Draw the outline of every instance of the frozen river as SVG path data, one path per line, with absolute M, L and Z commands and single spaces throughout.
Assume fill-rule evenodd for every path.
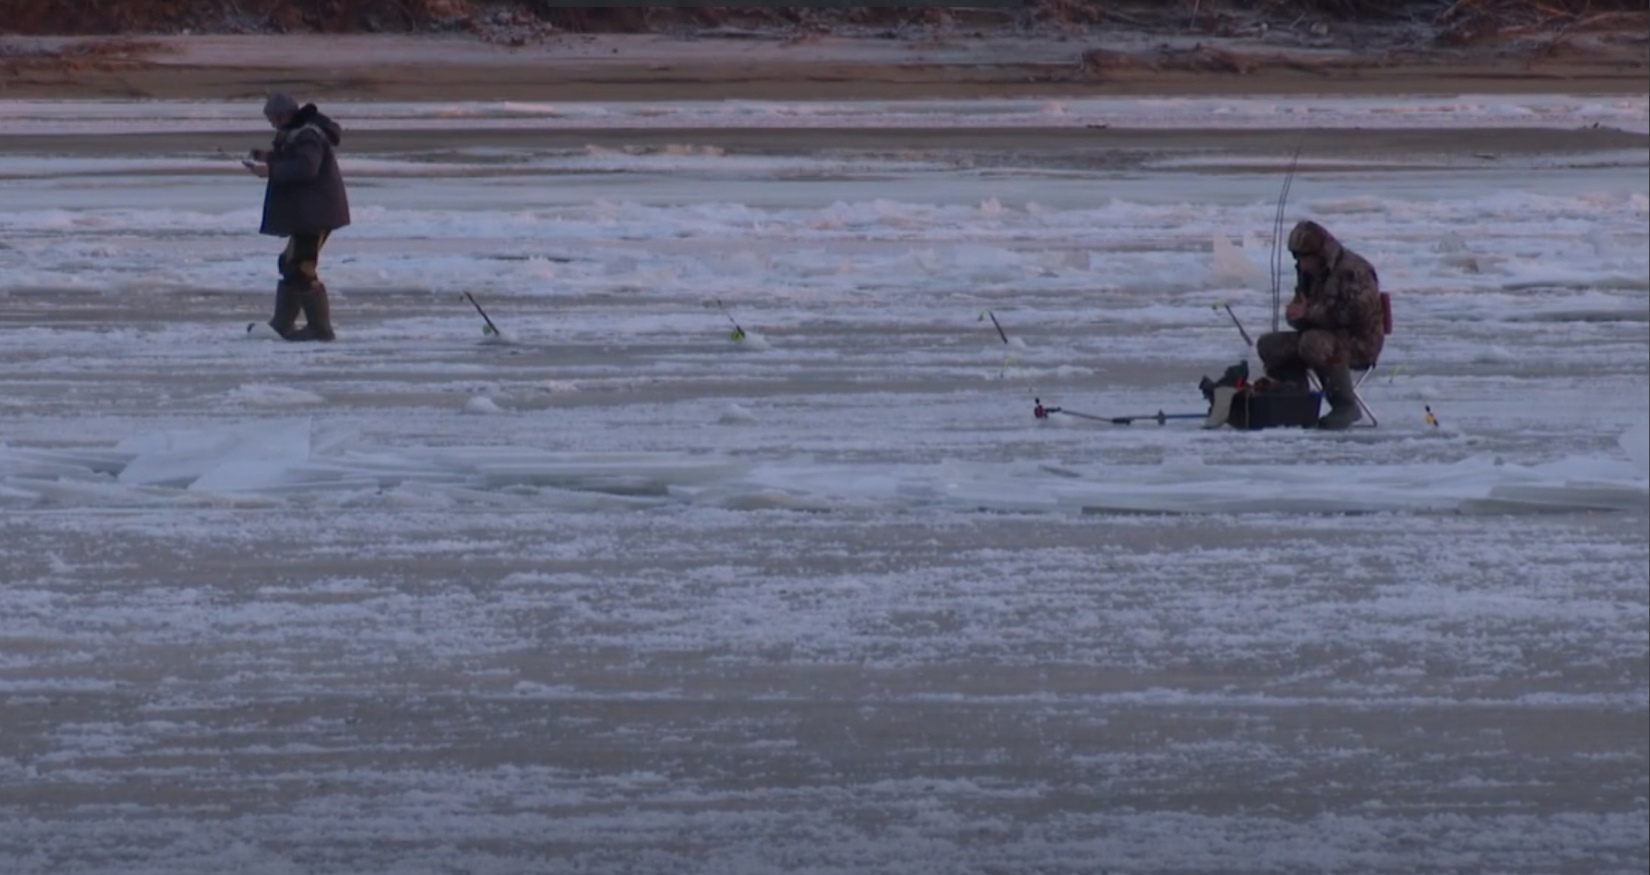
M 279 241 L 255 235 L 261 189 L 232 159 L 267 138 L 254 104 L 0 102 L 0 871 L 8 873 L 935 873 L 1642 873 L 1650 861 L 1650 149 L 1645 98 L 1503 97 L 1443 99 L 571 104 L 337 104 L 355 221 L 322 254 L 340 341 L 302 346 L 247 339 L 244 324 L 269 318 Z M 1033 399 L 1100 416 L 1203 411 L 1196 385 L 1247 354 L 1224 304 L 1255 334 L 1271 324 L 1272 213 L 1295 147 L 1301 148 L 1287 219 L 1316 218 L 1377 265 L 1397 326 L 1365 391 L 1381 427 L 1334 435 L 1033 419 Z M 490 339 L 462 293 L 472 292 L 505 334 Z

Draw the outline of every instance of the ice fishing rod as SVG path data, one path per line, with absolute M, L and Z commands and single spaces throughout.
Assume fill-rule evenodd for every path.
M 989 317 L 1001 339 L 1005 345 L 1009 344 L 1009 341 L 1004 330 L 994 315 L 993 311 L 985 310 L 982 315 Z
M 746 337 L 746 333 L 719 299 L 715 299 L 714 302 L 718 308 L 722 311 L 734 328 L 730 338 L 735 341 L 741 341 Z
M 1034 418 L 1045 419 L 1051 414 L 1057 413 L 1084 419 L 1120 425 L 1130 425 L 1137 421 L 1153 421 L 1163 426 L 1169 420 L 1197 419 L 1202 420 L 1209 418 L 1207 413 L 1166 413 L 1161 410 L 1154 414 L 1131 416 L 1107 417 L 1067 410 L 1060 407 L 1044 407 L 1039 398 L 1034 400 Z
M 1272 309 L 1271 330 L 1275 332 L 1280 331 L 1282 258 L 1282 253 L 1284 246 L 1284 228 L 1288 196 L 1297 170 L 1302 144 L 1298 142 L 1290 161 L 1274 215 L 1273 230 L 1271 274 L 1272 286 Z
M 991 310 L 981 310 L 976 321 L 982 321 L 989 317 L 999 337 L 1005 345 L 1013 345 L 999 322 Z M 1005 378 L 1013 359 L 1012 352 L 1005 357 L 999 372 L 999 378 Z
M 500 332 L 479 303 L 469 291 L 466 291 L 461 294 L 465 299 L 469 301 L 484 321 L 486 325 L 485 333 L 497 337 L 502 337 Z
M 1254 345 L 1253 341 L 1231 308 L 1229 304 L 1216 305 L 1215 309 L 1219 309 L 1223 307 L 1239 331 L 1247 345 L 1252 347 Z

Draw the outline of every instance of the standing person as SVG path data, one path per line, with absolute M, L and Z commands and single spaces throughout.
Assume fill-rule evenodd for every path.
M 288 239 L 278 261 L 280 275 L 271 327 L 285 339 L 295 341 L 332 341 L 334 337 L 326 288 L 317 273 L 319 254 L 330 233 L 351 223 L 347 195 L 334 150 L 341 141 L 341 126 L 318 110 L 313 103 L 301 106 L 290 96 L 279 92 L 269 95 L 262 112 L 276 132 L 270 150 L 253 149 L 245 166 L 256 176 L 267 179 L 260 233 Z M 307 321 L 302 330 L 294 327 L 300 310 Z
M 1287 244 L 1296 261 L 1297 286 L 1284 315 L 1292 330 L 1266 334 L 1258 340 L 1255 347 L 1269 377 L 1278 382 L 1305 386 L 1308 367 L 1316 373 L 1332 409 L 1317 423 L 1321 429 L 1345 429 L 1362 418 L 1352 382 L 1351 368 L 1367 368 L 1377 360 L 1384 344 L 1385 323 L 1376 271 L 1367 260 L 1345 247 L 1319 223 L 1303 220 L 1291 231 Z

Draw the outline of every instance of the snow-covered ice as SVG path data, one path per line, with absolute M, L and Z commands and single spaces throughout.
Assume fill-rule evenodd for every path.
M 225 156 L 266 136 L 244 106 L 209 103 L 0 101 L 0 334 L 0 870 L 9 873 L 350 873 L 1643 872 L 1650 855 L 1650 183 L 1645 98 L 1465 96 L 1455 99 L 932 101 L 904 103 L 344 104 L 328 108 L 376 147 L 345 152 L 356 220 L 322 254 L 340 340 L 326 346 L 247 341 L 246 322 L 268 317 L 278 241 L 255 236 L 260 189 Z M 1202 412 L 1197 383 L 1247 354 L 1226 305 L 1252 335 L 1271 325 L 1271 221 L 1289 149 L 1182 138 L 1211 119 L 1250 133 L 1313 125 L 1287 212 L 1324 223 L 1375 263 L 1394 303 L 1396 331 L 1364 391 L 1382 426 L 1345 433 L 1206 431 L 1190 420 L 1122 426 L 1031 414 L 1034 401 L 1101 416 Z M 1416 146 L 1415 131 L 1506 129 L 1495 154 Z M 509 341 L 489 338 L 464 292 L 473 292 Z M 1071 139 L 1101 124 L 1128 143 Z
M 361 101 L 348 103 L 348 129 L 355 131 L 625 129 L 762 128 L 850 130 L 900 128 L 1086 128 L 1101 125 L 1132 129 L 1276 129 L 1569 128 L 1604 126 L 1646 133 L 1650 118 L 1643 96 L 1468 94 L 1445 97 L 1404 95 L 1252 97 L 1086 97 L 1051 101 L 1009 98 L 965 100 L 772 101 L 757 100 L 584 102 L 540 103 L 516 101 L 450 103 Z M 10 131 L 19 135 L 50 134 L 229 133 L 249 129 L 245 104 L 229 102 L 165 102 L 156 113 L 156 101 L 8 101 L 0 101 Z M 676 154 L 715 154 L 715 149 L 677 150 Z M 1303 167 L 1318 159 L 1307 155 Z

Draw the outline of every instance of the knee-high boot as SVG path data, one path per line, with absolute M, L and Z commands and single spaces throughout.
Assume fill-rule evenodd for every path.
M 298 292 L 290 282 L 282 280 L 277 283 L 273 315 L 267 324 L 281 337 L 289 339 L 294 332 L 296 320 L 301 308 Z
M 1318 428 L 1329 430 L 1339 430 L 1348 428 L 1361 419 L 1362 415 L 1355 393 L 1350 370 L 1346 367 L 1318 368 L 1316 372 L 1332 410 L 1318 421 Z
M 330 319 L 330 309 L 325 284 L 316 282 L 299 294 L 299 300 L 307 325 L 287 337 L 290 341 L 317 341 L 330 342 L 336 338 Z

